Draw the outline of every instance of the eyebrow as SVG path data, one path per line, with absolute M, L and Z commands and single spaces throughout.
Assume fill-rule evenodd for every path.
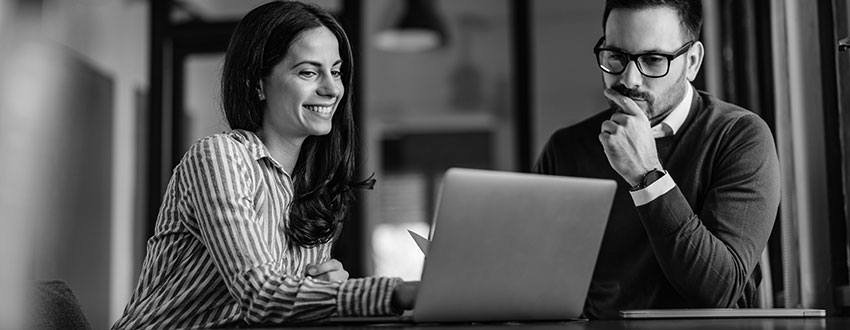
M 302 65 L 307 64 L 318 67 L 322 67 L 322 63 L 316 61 L 312 61 L 307 60 L 299 62 L 292 66 L 292 68 L 295 68 Z M 343 62 L 340 58 L 333 63 L 332 67 L 335 66 L 342 64 Z
M 657 48 L 634 53 L 629 52 L 624 49 L 617 47 L 610 46 L 606 45 L 606 46 L 601 48 L 614 50 L 625 53 L 634 55 L 645 54 L 651 54 L 655 53 L 664 54 L 670 54 L 674 52 L 675 52 L 675 50 L 671 51 L 662 50 Z

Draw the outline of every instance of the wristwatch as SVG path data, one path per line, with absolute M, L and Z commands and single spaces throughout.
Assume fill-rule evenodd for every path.
M 656 181 L 664 176 L 667 172 L 663 170 L 655 168 L 644 175 L 643 179 L 635 186 L 631 187 L 630 191 L 635 191 L 639 190 L 644 189 L 649 186 Z

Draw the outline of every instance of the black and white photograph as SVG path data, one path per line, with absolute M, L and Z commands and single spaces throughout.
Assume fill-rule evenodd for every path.
M 0 0 L 0 330 L 415 329 L 649 330 L 654 329 L 850 329 L 850 0 Z

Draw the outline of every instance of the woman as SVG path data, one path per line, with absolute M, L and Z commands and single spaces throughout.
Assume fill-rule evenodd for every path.
M 194 143 L 173 172 L 159 214 L 154 235 L 148 242 L 147 253 L 139 283 L 115 329 L 191 329 L 251 324 L 314 321 L 331 316 L 386 315 L 410 308 L 414 287 L 394 278 L 349 279 L 340 262 L 329 258 L 333 239 L 339 234 L 343 219 L 353 198 L 351 188 L 370 186 L 372 181 L 359 182 L 354 178 L 355 136 L 350 99 L 353 60 L 348 38 L 336 20 L 320 8 L 297 2 L 270 2 L 249 12 L 236 28 L 229 45 L 222 74 L 222 104 L 231 132 L 209 136 Z

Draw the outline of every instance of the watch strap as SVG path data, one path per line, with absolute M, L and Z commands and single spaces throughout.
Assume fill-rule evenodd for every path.
M 644 175 L 641 181 L 638 185 L 631 187 L 631 191 L 635 191 L 639 190 L 644 189 L 649 186 L 656 181 L 666 175 L 666 171 L 659 169 L 655 168 Z

